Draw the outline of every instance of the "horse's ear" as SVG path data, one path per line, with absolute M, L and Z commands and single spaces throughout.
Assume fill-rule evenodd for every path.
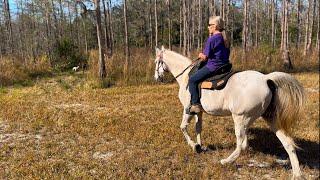
M 156 53 L 157 56 L 159 54 L 161 50 L 159 48 L 155 47 Z
M 164 51 L 165 49 L 163 45 L 162 44 L 161 50 Z

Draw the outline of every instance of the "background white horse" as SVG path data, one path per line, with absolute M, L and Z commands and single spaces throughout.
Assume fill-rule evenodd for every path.
M 290 130 L 295 120 L 299 119 L 300 117 L 305 97 L 303 88 L 298 81 L 288 74 L 280 72 L 275 72 L 265 75 L 256 71 L 244 71 L 235 74 L 230 78 L 224 89 L 220 90 L 201 90 L 201 103 L 205 112 L 211 115 L 232 115 L 235 124 L 236 148 L 230 156 L 221 160 L 221 164 L 232 163 L 240 154 L 241 150 L 245 150 L 247 146 L 247 129 L 257 118 L 262 117 L 264 118 L 283 145 L 289 156 L 292 167 L 294 179 L 302 177 L 295 149 L 296 145 L 290 135 Z M 197 152 L 201 152 L 202 113 L 195 115 L 186 114 L 186 109 L 190 102 L 190 94 L 187 87 L 188 81 L 188 74 L 190 70 L 191 60 L 173 51 L 167 50 L 162 47 L 162 49 L 156 49 L 155 70 L 155 80 L 162 80 L 165 72 L 170 71 L 177 81 L 179 85 L 179 98 L 183 106 L 183 115 L 182 122 L 180 127 L 189 145 Z M 194 115 L 196 122 L 196 144 L 187 133 L 187 127 Z

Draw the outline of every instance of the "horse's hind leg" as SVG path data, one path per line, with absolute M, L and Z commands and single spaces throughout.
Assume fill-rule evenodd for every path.
M 184 112 L 182 120 L 180 127 L 187 142 L 193 149 L 194 150 L 198 152 L 201 148 L 201 146 L 200 146 L 193 141 L 192 141 L 190 136 L 189 135 L 187 130 L 187 126 L 188 126 L 193 116 L 193 115 L 186 114 L 184 110 Z M 199 138 L 200 140 L 200 135 Z M 198 139 L 198 136 L 197 137 Z
M 241 145 L 241 150 L 246 150 L 248 146 L 247 132 L 247 130 L 245 130 L 244 135 L 244 139 Z
M 289 136 L 285 134 L 282 130 L 276 128 L 272 128 L 273 132 L 275 132 L 276 135 L 284 147 L 287 153 L 288 153 L 292 168 L 293 174 L 293 179 L 298 179 L 302 178 L 302 175 L 300 170 L 299 163 L 296 153 L 295 149 L 295 145 L 293 139 Z
M 236 160 L 239 156 L 243 148 L 246 148 L 247 144 L 246 130 L 249 124 L 251 119 L 249 118 L 247 118 L 242 115 L 243 116 L 237 115 L 233 115 L 234 122 L 235 124 L 235 128 L 236 140 L 237 140 L 236 144 L 236 148 L 232 154 L 227 158 L 220 161 L 222 165 L 223 164 L 230 163 Z
M 242 145 L 241 143 L 241 148 L 242 150 L 246 150 L 248 146 L 248 137 L 247 133 L 248 129 L 257 118 L 251 117 L 253 118 L 248 119 L 246 123 L 247 123 L 247 124 L 245 128 L 244 135 L 244 139 Z

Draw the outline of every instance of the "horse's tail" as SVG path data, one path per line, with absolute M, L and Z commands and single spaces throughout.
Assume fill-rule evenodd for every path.
M 302 114 L 302 110 L 305 102 L 305 96 L 304 89 L 300 83 L 292 76 L 286 73 L 278 72 L 274 72 L 266 75 L 268 85 L 272 92 L 272 99 L 266 111 L 262 116 L 264 118 L 269 122 L 273 124 L 278 129 L 282 130 L 289 135 L 291 133 L 291 129 L 294 124 L 297 120 L 301 118 Z

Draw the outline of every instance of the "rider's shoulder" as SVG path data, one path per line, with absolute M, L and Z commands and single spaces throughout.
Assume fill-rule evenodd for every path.
M 216 33 L 218 34 L 214 34 L 209 37 L 209 40 L 212 41 L 221 39 L 222 37 L 221 33 Z

